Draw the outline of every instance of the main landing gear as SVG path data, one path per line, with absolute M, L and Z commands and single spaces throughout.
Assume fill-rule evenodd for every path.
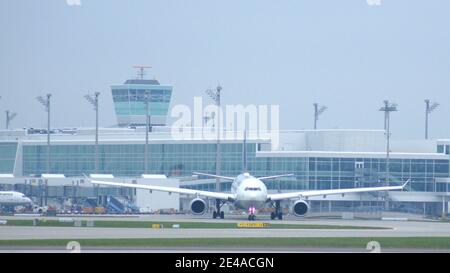
M 225 212 L 221 211 L 221 207 L 222 207 L 224 203 L 219 199 L 216 199 L 216 211 L 213 212 L 213 218 L 215 219 L 220 217 L 220 219 L 224 219 L 224 213 Z
M 272 212 L 271 215 L 271 219 L 274 220 L 275 218 L 279 218 L 277 219 L 282 220 L 283 216 L 280 206 L 280 201 L 278 200 L 279 201 L 275 201 L 275 212 Z

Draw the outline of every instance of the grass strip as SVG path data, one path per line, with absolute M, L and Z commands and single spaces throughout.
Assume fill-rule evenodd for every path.
M 238 246 L 255 247 L 307 247 L 366 248 L 368 242 L 373 241 L 379 242 L 382 248 L 391 248 L 446 249 L 450 249 L 450 237 L 304 237 L 271 237 L 269 238 L 150 238 L 128 239 L 89 239 L 69 240 L 59 239 L 19 240 L 0 240 L 0 246 L 19 247 L 65 247 L 69 241 L 78 241 L 82 247 L 203 247 L 234 247 Z

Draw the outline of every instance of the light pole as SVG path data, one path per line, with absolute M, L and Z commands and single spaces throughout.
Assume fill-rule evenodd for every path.
M 98 100 L 100 93 L 101 92 L 95 92 L 93 98 L 92 96 L 88 94 L 84 96 L 86 100 L 94 106 L 94 110 L 96 114 L 95 141 L 95 173 L 98 174 L 99 172 L 99 147 L 98 143 L 99 125 L 99 113 Z
M 151 96 L 147 90 L 144 96 L 145 109 L 146 129 L 145 137 L 144 160 L 144 173 L 147 174 L 148 172 L 148 148 L 149 136 L 150 124 L 150 120 L 151 116 L 149 114 L 149 102 L 151 98 Z
M 319 105 L 318 103 L 313 103 L 314 109 L 314 130 L 318 129 L 317 128 L 317 122 L 319 118 L 319 114 L 320 116 L 327 108 L 327 107 L 323 105 Z
M 50 147 L 51 149 L 50 142 L 50 100 L 52 95 L 51 93 L 47 93 L 45 100 L 42 96 L 38 96 L 36 99 L 45 107 L 45 111 L 47 112 L 47 160 L 46 167 L 47 173 L 50 173 L 50 168 L 51 154 Z
M 221 163 L 221 157 L 220 136 L 220 117 L 221 96 L 221 92 L 222 88 L 219 84 L 216 89 L 216 91 L 209 89 L 205 91 L 210 98 L 214 101 L 217 106 L 217 122 L 216 126 L 217 132 L 216 153 L 216 175 L 220 175 L 221 169 L 220 167 Z M 220 192 L 220 179 L 216 177 L 216 192 Z
M 429 99 L 425 99 L 425 134 L 425 139 L 428 139 L 428 118 L 429 114 L 435 110 L 439 105 L 439 103 L 433 102 L 430 106 L 430 101 Z
M 379 109 L 379 111 L 383 111 L 385 114 L 385 128 L 387 141 L 386 142 L 386 184 L 389 184 L 389 178 L 390 172 L 389 168 L 390 152 L 390 112 L 398 111 L 397 110 L 397 104 L 393 103 L 389 103 L 388 99 L 383 101 L 384 105 L 384 106 Z
M 9 129 L 10 122 L 17 116 L 17 113 L 12 113 L 8 110 L 4 112 L 6 112 L 6 129 Z

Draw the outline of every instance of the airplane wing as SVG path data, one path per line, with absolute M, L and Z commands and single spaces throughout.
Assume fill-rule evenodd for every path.
M 236 178 L 232 177 L 222 176 L 210 174 L 197 172 L 193 172 L 193 174 L 198 175 L 207 176 L 211 177 L 224 179 L 228 180 L 232 180 L 232 181 Z
M 283 177 L 294 176 L 294 174 L 285 174 L 281 175 L 268 176 L 264 177 L 258 177 L 258 179 L 263 180 L 276 178 Z
M 199 196 L 214 198 L 223 200 L 232 201 L 235 199 L 235 195 L 230 193 L 222 193 L 205 191 L 188 189 L 172 187 L 157 186 L 127 183 L 111 182 L 94 180 L 87 178 L 92 184 L 103 185 L 117 187 L 124 187 L 140 189 L 144 189 L 152 191 L 159 191 L 171 193 L 185 194 L 195 196 Z
M 321 196 L 342 194 L 349 193 L 359 193 L 366 192 L 383 191 L 400 190 L 404 189 L 411 180 L 407 180 L 402 186 L 392 186 L 374 187 L 356 188 L 346 189 L 324 190 L 315 190 L 309 191 L 293 192 L 285 193 L 269 194 L 268 197 L 269 201 L 274 201 L 286 199 L 302 198 L 314 196 Z

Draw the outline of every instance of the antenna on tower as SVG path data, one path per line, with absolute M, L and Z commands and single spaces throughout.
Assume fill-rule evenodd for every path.
M 135 68 L 139 71 L 137 71 L 138 79 L 144 79 L 145 74 L 146 76 L 145 69 L 148 68 L 152 68 L 151 66 L 141 65 L 134 65 L 133 68 Z

